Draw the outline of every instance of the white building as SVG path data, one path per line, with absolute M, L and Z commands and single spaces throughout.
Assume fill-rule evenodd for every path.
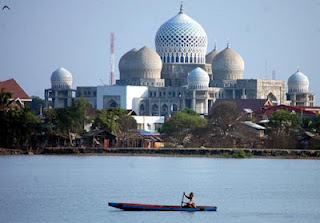
M 51 76 L 51 88 L 49 89 L 45 89 L 45 104 L 46 102 L 45 108 L 48 109 L 50 105 L 50 103 L 53 108 L 62 108 L 67 107 L 72 105 L 75 95 L 76 90 L 72 89 L 72 77 L 71 73 L 67 70 L 65 68 L 61 67 L 53 72 Z
M 115 85 L 111 86 L 98 86 L 97 89 L 97 109 L 107 109 L 111 107 L 120 107 L 127 110 L 132 110 L 137 111 L 138 107 L 138 104 L 137 104 L 135 99 L 140 98 L 147 98 L 148 96 L 148 87 L 146 86 L 132 86 L 128 85 L 126 86 Z
M 158 132 L 158 128 L 161 127 L 164 122 L 164 116 L 131 116 L 136 120 L 137 124 L 137 128 L 139 129 L 143 129 L 143 130 L 151 132 L 153 134 L 157 134 Z

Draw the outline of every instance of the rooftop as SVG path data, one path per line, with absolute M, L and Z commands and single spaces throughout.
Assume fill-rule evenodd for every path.
M 0 89 L 4 89 L 4 91 L 12 93 L 12 98 L 10 99 L 14 99 L 18 98 L 22 101 L 30 101 L 32 100 L 27 94 L 16 81 L 13 78 L 5 81 L 1 81 L 0 84 Z

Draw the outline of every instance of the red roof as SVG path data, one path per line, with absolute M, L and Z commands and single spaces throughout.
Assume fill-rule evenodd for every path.
M 308 114 L 310 115 L 314 115 L 318 113 L 320 109 L 320 107 L 305 107 L 295 106 L 283 105 L 282 103 L 282 105 L 266 107 L 265 109 L 256 111 L 254 112 L 257 114 L 271 115 L 274 111 L 276 111 L 280 109 L 285 109 L 290 111 L 294 111 L 298 113 Z
M 31 99 L 21 87 L 14 79 L 8 79 L 10 80 L 2 81 L 0 83 L 0 89 L 4 89 L 4 91 L 12 93 L 12 99 L 14 99 L 18 98 L 23 101 L 24 100 L 31 100 Z

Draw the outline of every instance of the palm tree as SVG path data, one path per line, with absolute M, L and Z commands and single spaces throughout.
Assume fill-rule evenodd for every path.
M 8 109 L 8 106 L 10 102 L 11 96 L 12 98 L 12 94 L 13 93 L 9 92 L 4 91 L 4 90 L 2 87 L 0 94 L 0 111 L 4 111 Z

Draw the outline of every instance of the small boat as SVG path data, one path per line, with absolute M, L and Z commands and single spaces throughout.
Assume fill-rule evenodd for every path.
M 196 208 L 192 208 L 183 206 L 165 205 L 144 204 L 134 203 L 117 203 L 109 202 L 108 205 L 112 207 L 118 208 L 127 211 L 216 211 L 218 207 L 214 206 L 197 206 Z

